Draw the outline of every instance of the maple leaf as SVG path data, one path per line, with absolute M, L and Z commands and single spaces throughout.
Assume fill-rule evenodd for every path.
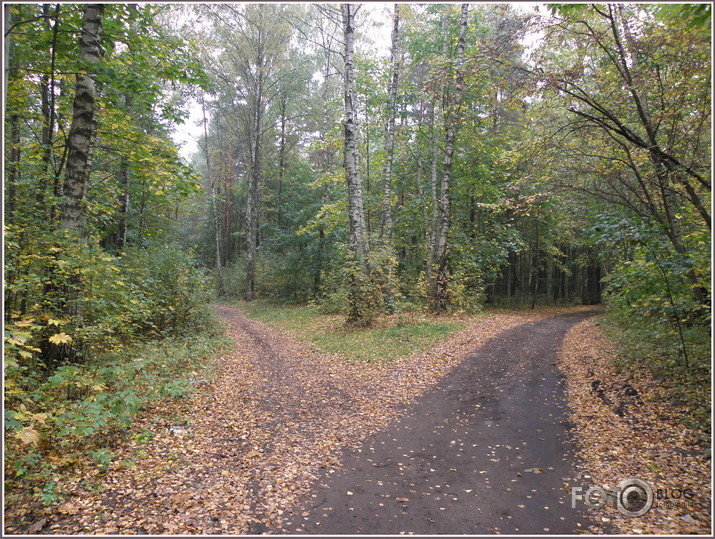
M 63 332 L 58 333 L 52 336 L 48 339 L 51 343 L 59 345 L 61 344 L 68 343 L 72 342 L 72 337 Z

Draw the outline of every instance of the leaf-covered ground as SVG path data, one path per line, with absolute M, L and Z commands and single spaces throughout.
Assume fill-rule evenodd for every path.
M 653 508 L 641 517 L 624 517 L 610 502 L 602 509 L 594 510 L 594 515 L 603 527 L 595 527 L 590 531 L 624 534 L 712 534 L 711 505 L 711 460 L 698 440 L 697 434 L 683 425 L 683 412 L 676 403 L 661 400 L 662 384 L 643 372 L 633 377 L 617 372 L 612 362 L 616 354 L 614 348 L 602 335 L 598 320 L 588 320 L 577 325 L 566 335 L 559 363 L 567 378 L 569 403 L 572 410 L 571 418 L 575 426 L 575 436 L 581 447 L 579 454 L 583 469 L 580 478 L 583 493 L 592 487 L 615 487 L 621 480 L 632 477 L 643 479 L 652 487 L 656 499 Z
M 7 532 L 121 534 L 245 534 L 282 524 L 288 511 L 307 495 L 309 488 L 321 469 L 338 464 L 343 451 L 356 447 L 369 435 L 382 429 L 398 416 L 400 407 L 431 386 L 469 352 L 499 332 L 554 313 L 495 313 L 471 320 L 468 328 L 428 351 L 388 363 L 349 362 L 340 356 L 320 353 L 259 322 L 249 320 L 233 307 L 223 306 L 218 308 L 229 334 L 236 342 L 235 351 L 221 358 L 220 372 L 213 384 L 208 384 L 190 401 L 174 410 L 150 410 L 133 429 L 132 444 L 117 449 L 118 455 L 107 474 L 75 478 L 68 500 L 38 516 L 29 530 L 6 529 Z

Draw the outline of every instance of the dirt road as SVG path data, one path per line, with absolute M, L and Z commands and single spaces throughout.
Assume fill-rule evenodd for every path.
M 561 340 L 571 325 L 595 313 L 581 312 L 523 324 L 500 334 L 476 350 L 409 408 L 405 416 L 371 438 L 346 458 L 337 473 L 326 472 L 289 531 L 314 534 L 510 534 L 566 534 L 585 530 L 587 522 L 578 510 L 571 509 L 570 491 L 566 486 L 573 471 L 569 458 L 571 450 L 561 376 L 555 365 Z
M 179 424 L 165 423 L 150 411 L 137 421 L 130 438 L 138 441 L 116 449 L 116 461 L 106 475 L 77 479 L 68 502 L 38 519 L 35 532 L 73 534 L 170 534 L 329 533 L 493 533 L 510 531 L 552 533 L 575 530 L 578 514 L 565 507 L 561 481 L 570 472 L 559 377 L 554 365 L 556 349 L 566 329 L 589 313 L 550 318 L 542 313 L 502 312 L 476 318 L 464 329 L 430 350 L 388 363 L 351 362 L 339 356 L 321 353 L 245 316 L 236 308 L 224 305 L 216 308 L 236 349 L 220 358 L 214 382 L 199 386 L 192 400 L 182 405 Z

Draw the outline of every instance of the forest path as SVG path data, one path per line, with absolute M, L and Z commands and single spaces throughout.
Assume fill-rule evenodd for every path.
M 562 339 L 570 327 L 595 312 L 572 313 L 527 323 L 501 333 L 470 354 L 431 389 L 411 405 L 407 413 L 387 429 L 370 437 L 361 447 L 344 458 L 341 470 L 325 472 L 297 523 L 283 531 L 314 534 L 515 534 L 568 534 L 586 531 L 588 521 L 580 510 L 572 509 L 568 487 L 575 473 L 569 457 L 572 447 L 561 375 L 555 365 Z
M 219 359 L 216 380 L 200 389 L 183 408 L 183 426 L 159 423 L 150 412 L 132 428 L 138 434 L 152 432 L 148 442 L 130 442 L 119 453 L 132 459 L 133 465 L 116 465 L 91 488 L 78 488 L 61 515 L 48 519 L 42 530 L 51 533 L 148 534 L 214 534 L 287 533 L 302 528 L 315 533 L 329 532 L 323 524 L 317 527 L 310 509 L 299 509 L 302 505 L 315 506 L 313 486 L 327 475 L 353 474 L 354 482 L 369 478 L 356 469 L 360 447 L 376 447 L 375 441 L 406 436 L 408 422 L 421 422 L 425 431 L 437 431 L 434 421 L 437 417 L 474 424 L 470 436 L 485 437 L 473 451 L 484 461 L 468 463 L 490 473 L 477 475 L 451 464 L 443 473 L 462 478 L 460 483 L 442 481 L 429 486 L 463 484 L 480 504 L 487 498 L 482 479 L 490 478 L 492 490 L 503 496 L 496 475 L 500 465 L 511 478 L 518 468 L 560 466 L 562 442 L 545 444 L 537 456 L 538 437 L 551 438 L 554 428 L 559 436 L 566 428 L 559 424 L 560 405 L 545 403 L 542 409 L 550 421 L 541 426 L 528 399 L 519 401 L 518 376 L 534 385 L 525 396 L 540 394 L 548 384 L 556 384 L 555 350 L 566 327 L 589 314 L 580 309 L 568 309 L 573 315 L 551 319 L 548 312 L 497 312 L 471 319 L 469 326 L 430 350 L 390 362 L 352 362 L 340 356 L 322 353 L 258 322 L 249 320 L 235 306 L 221 305 L 216 308 L 236 348 Z M 497 447 L 498 465 L 485 459 L 485 445 L 509 444 L 508 439 L 488 438 L 506 425 L 506 417 L 512 417 L 514 427 L 524 424 L 527 446 L 513 445 L 510 451 L 519 452 L 524 462 L 509 458 Z M 351 519 L 353 513 L 335 500 L 333 532 L 360 533 L 363 525 Z M 472 370 L 473 403 L 461 387 L 475 361 L 483 361 L 487 374 Z M 523 473 L 522 486 L 562 475 L 560 469 L 537 475 Z M 439 412 L 426 408 L 425 400 L 444 393 L 452 396 Z M 367 493 L 369 482 L 351 488 L 357 500 L 358 488 L 365 488 L 364 505 L 378 504 L 378 494 Z M 448 529 L 458 512 L 439 511 L 432 520 L 445 519 L 440 529 Z M 407 527 L 431 533 L 434 523 L 422 517 Z M 401 531 L 404 522 L 387 520 L 381 532 Z M 469 533 L 494 529 L 499 523 L 485 520 Z M 471 352 L 482 349 L 492 352 L 491 360 L 480 359 Z M 508 502 L 496 497 L 491 504 L 515 512 Z M 398 487 L 393 496 L 417 499 L 415 495 Z M 397 463 L 374 470 L 387 474 L 399 469 Z M 348 491 L 342 487 L 327 491 L 338 497 Z M 402 454 L 391 451 L 383 454 L 399 462 Z M 427 448 L 417 441 L 405 451 Z M 516 400 L 501 401 L 504 394 L 513 394 Z M 416 473 L 433 474 L 428 469 L 415 468 Z M 499 348 L 500 335 L 509 336 Z M 485 424 L 487 410 L 493 425 Z M 530 426 L 546 429 L 543 435 Z M 553 426 L 546 410 L 554 414 Z

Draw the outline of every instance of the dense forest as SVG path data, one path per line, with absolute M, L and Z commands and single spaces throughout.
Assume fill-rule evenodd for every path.
M 443 313 L 473 312 L 490 306 L 534 308 L 544 304 L 607 304 L 612 329 L 639 363 L 683 380 L 696 392 L 710 386 L 711 226 L 711 12 L 709 4 L 558 4 L 532 11 L 510 4 L 56 4 L 5 4 L 4 214 L 6 478 L 20 481 L 38 473 L 36 496 L 53 501 L 52 474 L 69 463 L 57 459 L 59 451 L 87 447 L 100 465 L 107 455 L 94 438 L 122 430 L 146 399 L 189 391 L 161 365 L 143 371 L 138 357 L 157 341 L 185 348 L 177 363 L 199 356 L 197 334 L 212 332 L 209 304 L 217 297 L 313 304 L 343 315 L 348 326 L 366 327 L 383 314 L 412 311 Z M 196 141 L 196 152 L 183 158 L 178 135 Z

